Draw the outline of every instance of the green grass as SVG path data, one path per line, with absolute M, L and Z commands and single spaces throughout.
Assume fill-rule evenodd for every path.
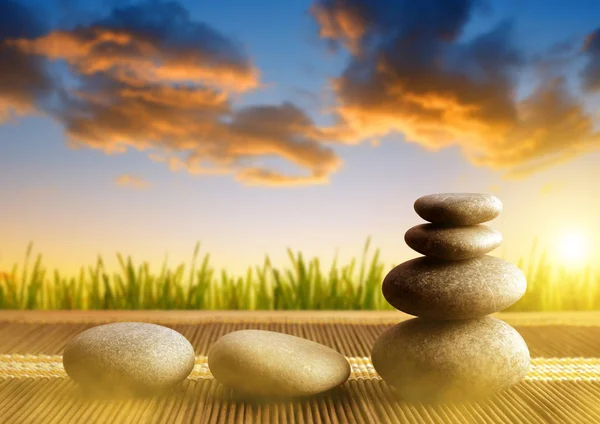
M 234 276 L 223 270 L 218 274 L 209 266 L 209 253 L 198 263 L 200 244 L 196 245 L 190 265 L 181 264 L 175 268 L 168 268 L 166 260 L 159 273 L 152 272 L 148 263 L 134 264 L 130 257 L 117 256 L 120 266 L 119 272 L 108 273 L 100 256 L 95 265 L 81 268 L 78 276 L 63 276 L 57 269 L 50 275 L 42 264 L 42 254 L 37 255 L 35 262 L 31 263 L 32 243 L 28 247 L 23 265 L 15 264 L 10 272 L 0 273 L 0 309 L 209 309 L 301 310 L 305 309 L 350 310 L 392 310 L 381 294 L 381 283 L 385 275 L 394 265 L 386 266 L 379 261 L 379 249 L 369 255 L 370 239 L 367 239 L 359 267 L 355 258 L 345 265 L 337 265 L 337 254 L 330 269 L 323 271 L 318 258 L 305 259 L 301 253 L 294 253 L 288 248 L 290 264 L 287 268 L 274 268 L 267 255 L 262 266 L 250 267 L 244 276 Z M 544 251 L 538 257 L 535 244 L 528 261 L 520 260 L 517 264 L 527 276 L 528 288 L 524 298 L 507 310 L 514 311 L 600 310 L 600 278 L 588 267 L 582 271 L 574 272 L 551 265 Z

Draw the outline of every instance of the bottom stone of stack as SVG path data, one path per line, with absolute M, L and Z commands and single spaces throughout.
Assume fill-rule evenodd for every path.
M 489 316 L 477 319 L 453 321 L 442 321 L 419 318 L 411 319 L 395 325 L 379 336 L 373 346 L 371 353 L 371 360 L 378 374 L 406 400 L 430 403 L 476 400 L 508 388 L 520 382 L 528 372 L 530 361 L 529 350 L 521 335 L 513 328 L 504 322 Z

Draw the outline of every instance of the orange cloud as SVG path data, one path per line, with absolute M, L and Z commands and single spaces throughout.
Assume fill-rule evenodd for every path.
M 90 75 L 98 73 L 110 73 L 115 79 L 131 81 L 164 82 L 191 81 L 197 83 L 212 85 L 233 90 L 244 91 L 258 87 L 259 72 L 247 61 L 216 60 L 207 52 L 201 49 L 179 48 L 164 46 L 149 38 L 129 30 L 118 30 L 96 26 L 87 28 L 79 28 L 72 31 L 55 31 L 36 39 L 15 39 L 6 41 L 7 45 L 16 47 L 25 53 L 43 56 L 51 60 L 63 60 L 70 64 L 81 74 Z
M 120 186 L 133 188 L 136 189 L 145 189 L 150 187 L 150 183 L 140 177 L 135 176 L 130 174 L 124 174 L 116 178 L 115 183 Z
M 323 38 L 333 40 L 340 40 L 346 48 L 355 54 L 359 52 L 359 43 L 366 30 L 366 22 L 361 12 L 360 8 L 353 8 L 351 4 L 346 7 L 336 7 L 326 8 L 324 5 L 317 3 L 310 8 L 310 12 L 319 24 L 320 30 L 319 35 Z
M 507 178 L 520 178 L 566 161 L 600 147 L 600 133 L 595 131 L 593 118 L 587 114 L 577 98 L 569 94 L 562 78 L 544 82 L 530 97 L 518 103 L 518 117 L 513 126 L 503 133 L 500 142 L 483 144 L 475 151 L 470 151 L 468 156 L 475 164 L 488 166 L 497 169 L 508 169 Z
M 230 111 L 228 98 L 215 91 L 201 87 L 146 86 L 135 87 L 107 82 L 97 96 L 89 93 L 93 90 L 82 90 L 74 100 L 71 108 L 60 117 L 73 144 L 101 149 L 107 152 L 124 152 L 128 146 L 143 150 L 150 148 L 169 148 L 179 150 L 193 149 L 200 144 L 199 138 L 210 137 L 219 131 L 220 123 L 217 119 Z
M 140 150 L 158 149 L 165 154 L 150 153 L 153 160 L 167 163 L 173 171 L 184 169 L 193 174 L 239 174 L 239 179 L 266 182 L 272 180 L 279 185 L 293 185 L 321 181 L 341 167 L 341 161 L 333 151 L 322 143 L 319 130 L 306 114 L 294 105 L 288 103 L 278 106 L 252 106 L 232 112 L 227 98 L 211 90 L 154 86 L 132 88 L 127 86 L 118 85 L 113 87 L 104 87 L 100 99 L 86 94 L 83 102 L 61 117 L 74 146 L 84 146 L 101 149 L 108 153 L 123 152 L 130 147 Z M 279 174 L 262 172 L 258 177 L 252 164 L 261 158 L 270 156 L 280 157 L 301 168 L 307 169 L 311 177 L 288 175 L 283 178 Z M 228 118 L 229 122 L 224 122 L 222 118 Z
M 318 174 L 307 176 L 299 176 L 293 177 L 263 168 L 247 168 L 237 174 L 236 179 L 245 185 L 250 186 L 260 186 L 283 187 L 297 186 L 314 185 L 323 185 L 329 183 L 329 179 L 323 174 Z
M 45 111 L 63 124 L 71 146 L 101 149 L 108 154 L 125 152 L 130 148 L 147 151 L 152 160 L 163 162 L 175 171 L 183 169 L 192 174 L 233 175 L 237 180 L 249 185 L 285 186 L 322 183 L 342 165 L 334 151 L 324 144 L 325 133 L 318 128 L 304 111 L 289 102 L 278 105 L 256 105 L 234 110 L 231 103 L 231 95 L 259 87 L 259 73 L 237 43 L 204 24 L 192 20 L 186 10 L 177 3 L 150 2 L 114 9 L 110 16 L 87 26 L 80 25 L 71 30 L 56 30 L 37 37 L 14 37 L 5 39 L 2 45 L 17 51 L 24 57 L 68 64 L 72 76 L 77 79 L 76 88 L 61 88 L 60 106 Z M 278 156 L 301 170 L 287 173 L 268 169 L 260 164 L 261 160 Z M 121 182 L 130 185 L 136 182 L 126 175 Z
M 528 64 L 510 40 L 510 24 L 504 23 L 468 42 L 459 42 L 458 37 L 479 3 L 473 0 L 434 0 L 427 2 L 399 1 L 393 5 L 383 0 L 318 0 L 312 10 L 316 21 L 321 25 L 321 37 L 344 44 L 351 54 L 351 61 L 341 75 L 331 82 L 335 94 L 338 123 L 323 131 L 338 136 L 339 141 L 352 144 L 394 133 L 401 133 L 406 141 L 417 143 L 432 151 L 455 145 L 460 146 L 464 154 L 473 164 L 503 171 L 508 178 L 519 178 L 600 147 L 600 133 L 594 129 L 594 120 L 585 110 L 581 99 L 570 94 L 563 78 L 545 77 L 531 95 L 523 99 L 517 97 L 517 76 Z M 588 52 L 595 45 L 588 40 Z

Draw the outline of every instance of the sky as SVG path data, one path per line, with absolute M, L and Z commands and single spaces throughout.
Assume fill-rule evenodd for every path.
M 360 254 L 368 236 L 385 264 L 395 264 L 419 255 L 406 246 L 402 237 L 410 227 L 424 222 L 413 211 L 414 200 L 429 193 L 479 192 L 496 194 L 505 205 L 501 216 L 488 224 L 502 232 L 505 242 L 493 253 L 514 261 L 530 252 L 534 241 L 555 254 L 555 260 L 595 263 L 600 259 L 600 4 L 595 0 L 428 0 L 294 0 L 146 1 L 0 0 L 0 199 L 0 271 L 22 261 L 29 241 L 49 266 L 71 273 L 103 256 L 108 266 L 116 265 L 116 251 L 159 268 L 166 256 L 171 264 L 189 261 L 197 240 L 215 267 L 240 273 L 270 257 L 275 264 L 288 264 L 286 248 L 322 258 L 325 265 L 337 252 L 340 262 Z

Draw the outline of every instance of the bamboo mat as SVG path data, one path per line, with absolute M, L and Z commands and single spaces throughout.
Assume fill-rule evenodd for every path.
M 375 312 L 363 311 L 274 311 L 257 312 L 237 311 L 128 311 L 52 312 L 0 311 L 0 423 L 62 423 L 390 423 L 600 423 L 600 312 L 543 314 L 535 313 L 507 313 L 495 315 L 517 329 L 527 342 L 532 356 L 532 366 L 524 382 L 485 401 L 457 404 L 429 405 L 404 402 L 377 374 L 369 359 L 370 349 L 378 335 L 397 322 L 411 317 L 396 311 Z M 68 378 L 62 366 L 61 353 L 66 343 L 79 332 L 99 324 L 117 321 L 142 321 L 158 323 L 175 329 L 188 338 L 197 352 L 196 366 L 188 379 L 171 393 L 154 397 L 125 399 L 101 399 L 88 397 Z M 212 343 L 228 332 L 248 328 L 271 330 L 303 337 L 331 347 L 345 355 L 351 364 L 352 374 L 346 383 L 328 392 L 308 398 L 271 402 L 251 402 L 240 398 L 212 378 L 205 358 Z

